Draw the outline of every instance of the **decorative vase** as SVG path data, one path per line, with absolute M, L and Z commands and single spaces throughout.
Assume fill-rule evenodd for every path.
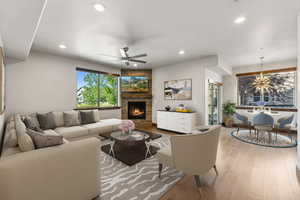
M 166 112 L 167 111 L 170 111 L 171 107 L 169 105 L 165 107 Z

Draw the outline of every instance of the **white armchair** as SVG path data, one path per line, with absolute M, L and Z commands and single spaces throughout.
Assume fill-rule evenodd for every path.
M 216 167 L 216 163 L 218 144 L 221 126 L 214 126 L 204 133 L 198 134 L 181 135 L 171 136 L 171 146 L 160 150 L 157 155 L 159 162 L 159 176 L 160 178 L 163 165 L 166 165 L 177 169 L 186 173 L 194 176 L 197 186 L 200 187 L 200 182 L 199 175 L 203 175 L 213 168 L 218 176 L 218 172 Z

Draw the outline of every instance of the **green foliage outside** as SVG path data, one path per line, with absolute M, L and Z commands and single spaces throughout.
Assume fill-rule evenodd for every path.
M 227 103 L 223 104 L 223 113 L 228 116 L 232 116 L 236 111 L 236 104 L 231 102 L 225 102 Z
M 78 88 L 77 93 L 77 97 L 78 107 L 106 107 L 117 106 L 118 104 L 118 77 L 108 75 L 93 73 L 84 73 L 84 79 L 83 77 L 84 85 L 80 88 Z

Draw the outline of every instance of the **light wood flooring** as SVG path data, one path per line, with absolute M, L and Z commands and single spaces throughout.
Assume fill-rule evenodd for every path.
M 296 148 L 278 149 L 280 148 L 270 148 L 244 143 L 230 136 L 232 129 L 222 128 L 217 163 L 217 167 L 219 171 L 219 175 L 217 178 L 213 170 L 201 177 L 201 193 L 196 187 L 192 176 L 187 175 L 160 199 L 162 200 L 198 200 L 202 199 L 211 200 L 300 200 L 300 172 L 296 170 Z M 154 127 L 150 127 L 145 130 L 160 133 L 174 134 L 173 133 L 159 130 Z

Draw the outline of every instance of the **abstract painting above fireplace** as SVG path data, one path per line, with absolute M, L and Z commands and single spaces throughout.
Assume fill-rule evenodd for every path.
M 146 119 L 146 102 L 135 102 L 137 101 L 131 102 L 129 100 L 128 105 L 128 119 Z

